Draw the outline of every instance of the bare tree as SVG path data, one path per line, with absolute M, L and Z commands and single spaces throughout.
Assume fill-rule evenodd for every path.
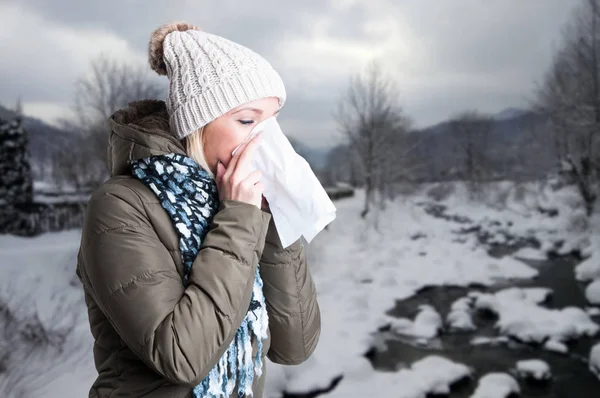
M 396 128 L 391 130 L 384 149 L 388 151 L 383 151 L 384 157 L 380 158 L 379 177 L 377 189 L 380 199 L 380 205 L 383 207 L 386 199 L 394 199 L 400 191 L 399 184 L 411 184 L 417 180 L 416 175 L 426 164 L 424 158 L 419 154 L 418 149 L 422 143 L 422 137 L 410 129 L 411 122 L 401 114 L 399 122 Z M 405 186 L 402 191 L 407 191 Z
M 73 133 L 70 141 L 68 147 L 55 149 L 52 156 L 51 176 L 53 181 L 60 187 L 68 187 L 73 189 L 78 192 L 85 192 L 101 184 L 107 178 L 106 158 L 101 156 L 98 146 L 105 149 L 106 154 L 108 132 L 105 132 L 104 142 L 100 142 L 100 134 L 94 135 L 78 133 Z
M 549 170 L 555 170 L 559 163 L 560 143 L 553 133 L 554 130 L 545 117 L 532 111 L 528 116 L 523 118 L 517 127 L 521 132 L 507 149 L 510 153 L 509 156 L 502 156 L 508 162 L 512 162 L 511 164 L 507 164 L 505 168 L 512 172 L 512 178 L 519 182 L 543 179 L 547 174 Z
M 346 93 L 340 100 L 335 117 L 340 129 L 348 140 L 349 148 L 360 164 L 365 190 L 365 201 L 361 216 L 366 217 L 375 198 L 375 192 L 382 194 L 388 185 L 404 176 L 406 172 L 402 167 L 402 161 L 410 148 L 400 146 L 401 137 L 408 134 L 410 123 L 409 119 L 405 116 L 399 101 L 399 91 L 393 80 L 384 75 L 379 65 L 371 63 L 364 72 L 352 77 Z
M 98 185 L 108 176 L 108 168 L 106 163 L 109 132 L 108 119 L 117 110 L 126 106 L 133 101 L 145 99 L 155 99 L 161 97 L 164 91 L 162 87 L 152 79 L 148 68 L 136 67 L 116 59 L 111 59 L 103 54 L 91 61 L 90 73 L 76 82 L 73 112 L 75 117 L 73 121 L 63 121 L 63 127 L 72 132 L 76 137 L 73 142 L 74 148 L 63 148 L 57 152 L 54 161 L 54 176 L 79 188 L 85 187 L 89 188 Z
M 106 121 L 117 109 L 127 106 L 131 101 L 150 98 L 157 98 L 163 94 L 163 88 L 151 79 L 149 68 L 141 66 L 136 67 L 117 60 L 109 58 L 105 55 L 101 55 L 91 62 L 91 73 L 76 82 L 75 100 L 74 109 L 77 120 L 81 126 L 95 126 L 99 120 Z
M 588 214 L 592 213 L 598 193 L 598 178 L 600 167 L 599 147 L 600 141 L 600 0 L 582 0 L 578 6 L 562 34 L 562 42 L 542 83 L 536 91 L 534 101 L 536 110 L 546 115 L 552 128 L 554 142 L 562 164 L 567 164 L 579 188 L 581 194 L 586 203 Z
M 361 185 L 363 180 L 361 173 L 361 167 L 354 152 L 348 145 L 343 144 L 331 149 L 327 155 L 325 168 L 326 172 L 326 180 L 329 184 L 334 185 L 337 183 L 347 183 L 354 187 L 357 187 Z
M 480 113 L 476 111 L 467 111 L 459 114 L 450 120 L 449 124 L 450 128 L 450 132 L 455 139 L 461 156 L 464 160 L 464 177 L 468 181 L 471 194 L 473 198 L 481 194 L 481 187 L 484 180 L 490 177 L 490 165 L 488 153 L 489 138 L 493 125 L 493 119 L 489 116 Z

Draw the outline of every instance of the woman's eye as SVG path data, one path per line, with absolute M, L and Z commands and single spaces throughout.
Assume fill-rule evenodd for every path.
M 244 125 L 249 125 L 254 123 L 254 121 L 252 120 L 239 120 L 240 123 Z

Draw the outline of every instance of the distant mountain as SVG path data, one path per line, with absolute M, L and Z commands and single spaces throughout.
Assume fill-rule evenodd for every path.
M 0 119 L 8 121 L 13 119 L 16 117 L 16 113 L 13 111 L 9 109 L 5 108 L 0 105 Z
M 511 107 L 505 109 L 498 113 L 494 115 L 493 116 L 494 119 L 499 121 L 504 120 L 508 120 L 517 118 L 522 116 L 526 114 L 527 110 Z
M 514 108 L 508 108 L 494 116 L 490 133 L 486 136 L 485 151 L 495 175 L 508 177 L 525 176 L 533 177 L 541 175 L 556 166 L 556 160 L 553 143 L 540 137 L 545 118 L 530 111 Z M 416 131 L 419 143 L 416 149 L 424 161 L 425 168 L 421 170 L 423 178 L 433 175 L 442 178 L 460 177 L 465 164 L 465 152 L 461 138 L 451 127 L 450 120 L 431 127 Z
M 36 118 L 24 116 L 23 120 L 23 124 L 28 134 L 30 155 L 34 163 L 43 164 L 46 160 L 50 159 L 57 150 L 67 148 L 71 145 L 71 141 L 72 133 L 52 126 Z M 307 160 L 314 169 L 324 168 L 329 148 L 315 148 L 307 145 L 295 139 L 290 138 L 290 141 L 297 152 Z M 18 115 L 13 111 L 0 105 L 0 118 L 7 120 L 13 119 Z
M 309 146 L 294 138 L 288 136 L 288 139 L 294 148 L 297 153 L 306 159 L 313 169 L 317 170 L 322 169 L 326 166 L 327 157 L 331 149 L 327 148 L 317 147 L 317 148 Z
M 492 129 L 487 139 L 486 150 L 497 175 L 513 176 L 520 175 L 537 176 L 556 166 L 552 142 L 538 135 L 544 131 L 540 127 L 545 121 L 543 117 L 527 110 L 516 108 L 507 108 L 494 115 Z M 460 178 L 465 156 L 460 139 L 451 129 L 450 120 L 415 131 L 415 137 L 418 142 L 415 149 L 416 156 L 422 159 L 422 166 L 415 173 L 416 179 L 427 179 L 433 176 L 440 179 Z M 52 126 L 38 119 L 24 116 L 24 125 L 28 133 L 30 145 L 30 152 L 33 163 L 41 167 L 60 149 L 69 148 L 72 144 L 72 133 Z M 308 161 L 312 168 L 318 171 L 325 168 L 332 149 L 328 148 L 310 146 L 292 137 L 288 137 L 296 151 Z M 15 112 L 0 105 L 0 118 L 9 119 L 16 116 Z
M 557 167 L 557 158 L 553 141 L 547 138 L 545 117 L 527 110 L 512 108 L 503 111 L 492 117 L 491 128 L 476 151 L 482 151 L 485 162 L 484 168 L 487 178 L 520 180 L 541 178 Z M 416 181 L 436 181 L 461 180 L 466 178 L 467 162 L 467 153 L 464 135 L 454 129 L 450 120 L 429 127 L 416 130 L 412 132 L 411 166 L 410 177 Z M 335 169 L 331 178 L 336 181 L 360 181 L 360 166 L 353 164 L 353 157 L 348 158 L 348 149 L 346 145 L 339 145 L 330 152 L 331 167 Z M 343 165 L 339 169 L 338 164 Z

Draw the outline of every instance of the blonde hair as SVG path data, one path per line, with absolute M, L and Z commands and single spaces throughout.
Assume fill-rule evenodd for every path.
M 207 163 L 204 153 L 205 135 L 207 125 L 203 127 L 189 135 L 184 138 L 184 143 L 187 155 L 197 162 L 200 166 L 210 174 L 210 176 L 214 178 L 214 175 Z

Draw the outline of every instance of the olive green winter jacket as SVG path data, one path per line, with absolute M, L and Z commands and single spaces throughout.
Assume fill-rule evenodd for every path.
M 308 358 L 316 347 L 320 332 L 320 314 L 314 285 L 300 241 L 286 249 L 282 248 L 270 214 L 246 203 L 230 200 L 223 201 L 203 242 L 190 274 L 188 287 L 184 289 L 182 263 L 177 234 L 168 216 L 151 190 L 130 175 L 128 165 L 131 160 L 166 153 L 185 153 L 182 144 L 171 136 L 164 101 L 139 101 L 114 114 L 110 119 L 109 161 L 112 177 L 93 193 L 87 208 L 78 259 L 77 274 L 83 283 L 91 332 L 95 340 L 93 351 L 98 376 L 90 390 L 89 397 L 191 397 L 192 388 L 201 382 L 228 347 L 249 307 L 255 269 L 259 262 L 269 317 L 269 339 L 264 343 L 263 353 L 273 362 L 287 365 L 300 364 Z M 263 397 L 265 373 L 263 368 L 263 375 L 254 382 L 254 397 Z

